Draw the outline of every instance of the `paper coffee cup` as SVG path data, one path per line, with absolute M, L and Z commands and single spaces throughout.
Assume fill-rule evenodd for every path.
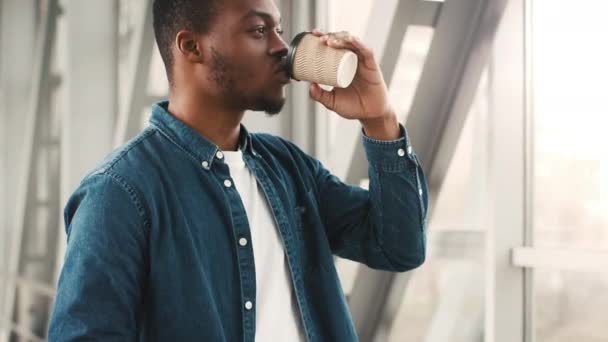
M 338 49 L 332 48 L 322 43 L 320 38 L 309 32 L 302 32 L 295 36 L 290 44 L 287 59 L 287 70 L 290 77 L 296 80 L 301 80 L 334 87 L 345 88 L 350 85 L 356 73 L 358 62 L 358 58 L 355 53 L 347 49 Z

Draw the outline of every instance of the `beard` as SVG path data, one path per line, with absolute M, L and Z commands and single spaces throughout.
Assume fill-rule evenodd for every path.
M 211 66 L 211 71 L 209 78 L 217 85 L 222 102 L 229 108 L 236 110 L 247 110 L 262 111 L 272 116 L 278 114 L 282 109 L 285 103 L 285 98 L 281 97 L 272 97 L 268 96 L 261 91 L 256 94 L 248 94 L 237 87 L 236 68 L 230 63 L 228 59 L 212 47 Z M 247 82 L 247 80 L 243 80 L 240 82 Z

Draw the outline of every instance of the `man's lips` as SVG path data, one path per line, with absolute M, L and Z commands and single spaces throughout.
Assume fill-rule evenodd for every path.
M 279 70 L 275 72 L 275 74 L 280 81 L 285 84 L 286 84 L 290 83 L 290 79 L 286 71 L 284 70 Z

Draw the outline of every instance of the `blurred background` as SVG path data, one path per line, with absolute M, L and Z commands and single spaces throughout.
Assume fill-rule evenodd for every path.
M 353 32 L 374 49 L 401 120 L 405 124 L 426 173 L 432 197 L 428 220 L 428 259 L 421 268 L 404 274 L 383 273 L 337 258 L 336 263 L 361 341 L 490 342 L 591 342 L 608 341 L 608 107 L 606 103 L 608 72 L 608 2 L 604 0 L 441 0 L 278 0 L 288 41 L 298 32 L 316 27 Z M 62 207 L 81 179 L 104 155 L 136 134 L 147 122 L 151 104 L 167 96 L 167 84 L 151 26 L 151 0 L 0 0 L 0 341 L 44 341 L 65 246 Z M 273 133 L 292 140 L 347 182 L 367 186 L 367 167 L 360 143 L 360 124 L 337 117 L 309 100 L 307 84 L 293 82 L 288 88 L 288 101 L 281 115 L 271 118 L 261 113 L 247 113 L 244 123 L 251 131 Z

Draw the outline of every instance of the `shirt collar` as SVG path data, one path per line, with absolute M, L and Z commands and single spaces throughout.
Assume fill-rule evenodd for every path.
M 220 148 L 215 144 L 178 119 L 167 110 L 169 101 L 162 101 L 153 105 L 150 119 L 150 123 L 158 128 L 174 142 L 191 154 L 200 161 L 206 161 L 211 165 L 217 152 Z M 241 151 L 246 154 L 252 153 L 255 155 L 252 144 L 252 138 L 245 126 L 241 124 L 238 144 Z

